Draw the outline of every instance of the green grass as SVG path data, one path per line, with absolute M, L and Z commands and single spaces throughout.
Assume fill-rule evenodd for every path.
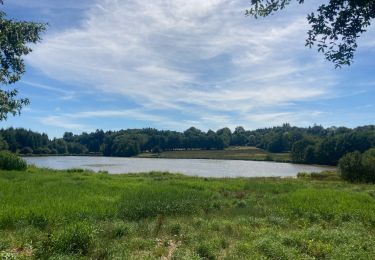
M 216 159 L 239 160 L 247 160 L 264 161 L 268 161 L 291 162 L 290 158 L 289 153 L 270 153 L 264 150 L 253 147 L 230 147 L 223 150 L 186 150 L 166 151 L 159 153 L 143 153 L 137 156 L 143 158 L 159 158 L 182 159 Z
M 25 172 L 0 171 L 0 259 L 73 259 L 157 259 L 161 257 L 174 259 L 373 259 L 375 249 L 375 185 L 351 184 L 332 177 L 332 173 L 325 173 L 329 178 L 306 176 L 296 179 L 263 178 L 211 179 L 156 172 L 144 174 L 112 175 L 75 170 L 71 171 L 57 171 L 45 169 L 30 168 Z

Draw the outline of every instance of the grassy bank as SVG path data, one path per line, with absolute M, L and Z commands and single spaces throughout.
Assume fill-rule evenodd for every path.
M 249 160 L 264 161 L 268 161 L 291 162 L 290 158 L 289 153 L 270 153 L 264 150 L 253 147 L 230 147 L 223 150 L 186 150 L 166 151 L 159 153 L 143 153 L 137 156 L 139 157 L 146 158 L 160 158 L 183 159 L 217 159 L 240 160 Z
M 77 171 L 56 171 L 43 169 L 29 168 L 27 172 L 0 171 L 0 258 L 42 258 L 69 259 L 73 258 L 110 259 L 307 259 L 372 259 L 375 253 L 375 185 L 345 183 L 330 176 L 321 180 L 315 176 L 303 174 L 300 179 L 257 178 L 253 179 L 208 179 L 161 173 L 122 175 L 97 174 Z

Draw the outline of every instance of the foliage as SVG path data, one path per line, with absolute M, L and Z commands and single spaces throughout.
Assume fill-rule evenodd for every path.
M 374 183 L 375 183 L 375 150 L 374 148 L 365 152 L 362 156 L 362 163 L 364 178 L 367 182 Z
M 308 37 L 306 40 L 306 46 L 312 47 L 316 44 L 319 52 L 324 53 L 326 59 L 334 63 L 336 67 L 340 67 L 344 65 L 350 65 L 353 61 L 354 53 L 357 48 L 357 39 L 366 29 L 371 24 L 371 20 L 375 18 L 375 2 L 372 0 L 331 0 L 326 4 L 321 4 L 316 11 L 306 16 L 311 28 L 308 32 Z M 269 1 L 261 0 L 251 0 L 251 7 L 245 14 L 256 17 L 264 17 L 283 9 L 290 4 L 291 0 L 273 0 Z M 304 3 L 304 0 L 295 0 L 300 4 Z
M 0 11 L 0 72 L 0 83 L 6 85 L 16 83 L 21 77 L 21 76 L 25 71 L 25 65 L 23 60 L 23 56 L 28 55 L 32 50 L 29 45 L 39 42 L 41 38 L 40 35 L 47 27 L 43 24 L 31 22 L 17 21 L 6 18 L 6 14 L 4 12 Z M 19 114 L 23 106 L 28 104 L 29 100 L 24 98 L 16 99 L 18 92 L 16 89 L 0 89 L 0 121 L 6 119 L 9 113 L 13 115 Z
M 353 131 L 336 134 L 332 134 L 328 135 L 324 138 L 319 138 L 306 137 L 292 145 L 291 157 L 294 162 L 307 163 L 312 163 L 332 165 L 336 165 L 341 157 L 348 153 L 356 151 L 363 152 L 375 146 L 375 131 L 372 129 L 365 130 L 358 128 Z
M 91 133 L 83 133 L 77 136 L 67 131 L 62 138 L 55 138 L 51 141 L 47 135 L 20 128 L 16 129 L 12 128 L 0 130 L 0 149 L 21 153 L 25 152 L 37 154 L 51 154 L 98 155 L 126 157 L 140 155 L 146 157 L 190 158 L 241 159 L 289 161 L 288 154 L 289 150 L 293 162 L 336 165 L 341 157 L 348 152 L 358 151 L 363 152 L 375 146 L 375 126 L 371 125 L 352 129 L 341 127 L 324 128 L 320 126 L 315 126 L 304 128 L 290 126 L 288 123 L 278 127 L 266 128 L 254 130 L 246 130 L 242 127 L 237 127 L 233 134 L 229 128 L 223 128 L 216 131 L 209 130 L 205 132 L 193 127 L 181 132 L 160 130 L 148 128 L 140 129 L 131 129 L 116 131 L 107 131 L 97 130 Z M 267 156 L 267 151 L 275 154 Z
M 334 181 L 340 180 L 340 178 L 339 174 L 335 171 L 324 171 L 322 172 L 311 172 L 313 173 L 302 172 L 298 173 L 297 176 L 299 178 L 306 178 L 316 180 L 336 180 Z
M 105 175 L 88 172 L 70 172 L 45 169 L 29 168 L 29 173 L 0 171 L 0 256 L 12 255 L 14 259 L 166 259 L 197 259 L 203 258 L 256 259 L 372 259 L 375 252 L 374 238 L 375 218 L 375 190 L 374 185 L 354 184 L 337 180 L 258 178 L 217 179 L 192 177 L 164 173 Z M 155 204 L 147 201 L 159 198 L 156 192 L 164 194 L 172 205 L 185 205 L 191 195 L 176 195 L 181 199 L 175 199 L 172 194 L 176 190 L 188 193 L 198 193 L 197 198 L 209 196 L 203 209 L 189 212 L 179 211 L 174 214 L 152 217 Z M 144 200 L 143 212 L 152 212 L 149 217 L 136 220 L 121 218 L 120 203 L 126 194 L 138 194 L 142 191 L 150 194 L 137 199 L 139 204 Z
M 27 147 L 23 147 L 20 151 L 21 154 L 28 155 L 33 154 L 33 151 L 30 147 L 26 146 Z
M 291 159 L 295 162 L 304 162 L 307 155 L 306 152 L 308 146 L 312 144 L 312 142 L 306 139 L 304 139 L 296 142 L 292 145 L 291 154 Z
M 349 153 L 347 154 L 340 159 L 339 166 L 341 175 L 343 179 L 348 180 L 353 182 L 356 181 L 362 181 L 362 175 L 361 177 L 362 167 L 362 157 L 360 152 L 356 151 L 357 152 Z
M 27 166 L 26 162 L 21 158 L 16 155 L 6 151 L 1 151 L 0 154 L 0 169 L 5 170 L 15 170 L 22 171 L 26 170 Z
M 356 151 L 352 153 L 347 154 L 340 159 L 339 166 L 341 174 L 344 180 L 348 180 L 354 182 L 364 182 L 375 183 L 375 148 L 369 150 L 362 154 L 360 152 Z

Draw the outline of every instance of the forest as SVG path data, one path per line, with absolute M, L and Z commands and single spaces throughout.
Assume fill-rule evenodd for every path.
M 348 153 L 356 151 L 362 153 L 371 148 L 375 147 L 375 125 L 362 126 L 357 128 L 335 127 L 326 128 L 316 125 L 304 128 L 285 124 L 281 126 L 247 131 L 241 126 L 235 128 L 233 132 L 228 128 L 223 128 L 216 131 L 209 130 L 205 132 L 193 127 L 181 132 L 148 128 L 140 129 L 131 129 L 116 131 L 110 131 L 96 130 L 95 132 L 76 135 L 70 132 L 65 132 L 62 138 L 56 138 L 50 139 L 46 133 L 39 133 L 21 128 L 0 129 L 0 150 L 8 150 L 12 152 L 27 155 L 98 155 L 124 157 L 135 156 L 143 152 L 159 153 L 163 151 L 184 150 L 220 150 L 232 146 L 254 146 L 273 153 L 290 152 L 291 161 L 298 163 L 308 163 L 330 165 L 337 165 L 340 158 Z

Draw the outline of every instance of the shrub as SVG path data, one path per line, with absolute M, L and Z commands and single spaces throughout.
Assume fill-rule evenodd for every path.
M 82 173 L 86 171 L 85 169 L 77 168 L 70 168 L 72 169 L 67 169 L 67 172 L 70 173 Z
M 362 156 L 362 165 L 364 177 L 364 180 L 367 182 L 375 183 L 375 148 L 374 148 L 365 152 Z
M 339 162 L 339 166 L 342 178 L 354 182 L 359 182 L 361 181 L 371 183 L 375 183 L 375 148 L 369 150 L 362 154 L 358 152 L 349 153 L 342 157 Z
M 154 153 L 161 153 L 162 151 L 162 149 L 158 146 L 156 146 L 152 148 L 151 152 Z
M 34 150 L 34 154 L 52 154 L 51 150 L 47 147 L 39 147 Z
M 357 182 L 362 180 L 361 171 L 362 173 L 362 159 L 361 152 L 360 154 L 357 150 L 356 152 L 346 154 L 340 159 L 339 164 L 340 172 L 343 179 L 348 180 L 353 182 Z
M 320 172 L 313 172 L 311 173 L 301 172 L 297 174 L 297 178 L 311 179 L 314 180 L 339 180 L 340 178 L 340 177 L 336 171 L 324 171 Z
M 306 172 L 300 172 L 297 174 L 297 178 L 310 178 L 311 176 L 311 174 Z
M 26 154 L 24 155 L 28 154 L 32 154 L 33 153 L 33 149 L 29 147 L 23 147 L 20 151 L 21 154 Z
M 26 170 L 27 166 L 27 163 L 21 158 L 15 154 L 5 151 L 1 151 L 0 154 L 0 169 L 5 170 Z
M 50 151 L 51 154 L 58 154 L 58 153 L 57 149 L 53 148 L 51 148 Z

